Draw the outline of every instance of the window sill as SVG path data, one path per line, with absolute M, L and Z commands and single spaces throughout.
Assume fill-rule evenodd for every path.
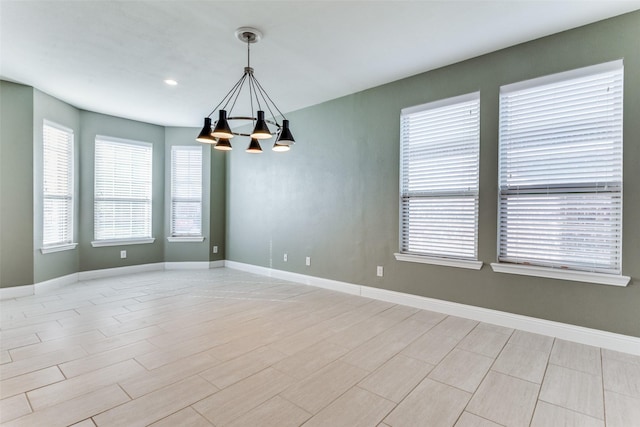
M 137 238 L 135 239 L 122 239 L 102 240 L 92 241 L 91 243 L 92 247 L 100 247 L 117 246 L 128 245 L 145 244 L 149 244 L 154 242 L 156 238 Z
M 421 263 L 444 266 L 463 268 L 476 270 L 480 270 L 483 264 L 483 261 L 475 261 L 455 259 L 441 258 L 432 257 L 399 253 L 394 253 L 396 260 L 410 262 Z
M 70 244 L 65 244 L 53 246 L 43 247 L 40 250 L 42 254 L 45 254 L 58 252 L 70 250 L 74 249 L 77 247 L 78 243 L 68 243 Z
M 203 242 L 205 238 L 203 237 L 205 236 L 174 236 L 170 237 L 167 237 L 167 241 L 169 242 L 194 243 L 199 242 Z
M 626 287 L 631 279 L 627 276 L 569 270 L 563 270 L 554 268 L 530 266 L 501 263 L 491 263 L 491 267 L 494 272 L 549 278 L 600 284 Z

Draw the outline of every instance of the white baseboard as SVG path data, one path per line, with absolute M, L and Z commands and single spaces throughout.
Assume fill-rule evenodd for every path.
M 16 286 L 4 288 L 0 288 L 0 300 L 4 300 L 8 299 L 17 298 L 33 295 L 34 293 L 34 285 L 24 285 L 22 286 Z
M 584 344 L 632 354 L 640 355 L 640 338 L 547 320 L 479 307 L 382 289 L 331 280 L 231 261 L 225 261 L 225 266 L 230 268 L 281 279 L 324 288 L 375 299 L 475 320 L 553 337 Z
M 223 260 L 219 260 L 215 261 L 210 261 L 209 264 L 209 268 L 221 268 L 225 267 L 225 261 Z
M 348 283 L 290 272 L 279 270 L 248 264 L 241 263 L 233 261 L 225 261 L 225 266 L 231 268 L 261 275 L 318 287 L 356 295 L 360 295 L 360 285 L 356 285 Z
M 41 282 L 34 284 L 34 294 L 39 294 L 51 290 L 61 288 L 61 287 L 76 283 L 78 282 L 78 273 L 73 273 L 71 274 L 51 279 Z
M 197 269 L 210 269 L 209 261 L 203 261 L 201 262 L 164 262 L 164 270 L 178 270 L 182 269 L 182 270 L 186 269 L 190 270 Z
M 151 264 L 145 264 L 111 268 L 88 271 L 83 271 L 78 273 L 78 280 L 80 281 L 111 277 L 126 274 L 132 274 L 144 272 L 156 271 L 164 269 L 164 263 L 153 263 Z

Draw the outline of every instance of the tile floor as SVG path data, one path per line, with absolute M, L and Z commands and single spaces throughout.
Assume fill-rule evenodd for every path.
M 218 269 L 193 271 L 161 271 L 82 282 L 43 294 L 1 302 L 0 422 L 5 426 L 301 426 L 590 426 L 627 427 L 640 426 L 640 357 L 464 319 L 231 270 Z

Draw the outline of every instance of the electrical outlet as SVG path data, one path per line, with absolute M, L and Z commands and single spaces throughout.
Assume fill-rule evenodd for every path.
M 213 246 L 213 252 L 214 254 L 218 253 L 218 246 Z
M 287 253 L 284 253 L 283 259 L 285 263 L 286 262 L 288 261 L 288 257 Z
M 306 266 L 310 266 L 311 262 L 311 259 L 308 255 L 306 258 Z
M 121 250 L 120 253 L 120 258 L 122 259 L 126 259 L 127 257 L 127 251 L 125 250 Z
M 377 276 L 379 277 L 383 277 L 383 266 L 377 266 Z

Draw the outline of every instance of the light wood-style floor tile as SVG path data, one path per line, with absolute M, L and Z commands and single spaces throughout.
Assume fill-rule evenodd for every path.
M 547 369 L 540 393 L 539 399 L 546 402 L 594 417 L 600 419 L 604 419 L 602 377 L 554 365 L 549 365 Z
M 549 354 L 553 345 L 554 338 L 529 332 L 517 330 L 511 335 L 509 342 L 511 344 L 518 345 L 531 350 L 543 352 Z
M 159 390 L 148 394 L 102 413 L 94 417 L 95 423 L 99 426 L 124 426 L 128 427 L 139 426 L 144 426 L 163 418 L 216 392 L 218 390 L 205 380 L 197 376 L 193 376 Z
M 459 339 L 443 336 L 439 334 L 432 333 L 432 331 L 428 331 L 400 352 L 404 355 L 418 359 L 433 365 L 437 365 L 458 343 Z
M 331 426 L 336 427 L 362 427 L 375 426 L 395 407 L 394 403 L 368 391 L 358 387 L 354 387 L 338 398 L 303 425 L 309 427 Z
M 454 338 L 460 340 L 463 338 L 472 330 L 477 326 L 479 322 L 455 316 L 447 316 L 445 319 L 433 327 L 429 332 L 436 334 Z
M 299 380 L 306 378 L 339 358 L 348 352 L 348 349 L 337 345 L 327 341 L 323 341 L 295 354 L 287 357 L 274 364 L 273 367 L 278 370 Z
M 501 427 L 500 425 L 495 423 L 491 421 L 470 413 L 465 411 L 460 417 L 454 427 Z
M 153 271 L 84 281 L 27 297 L 0 301 L 0 417 L 6 426 L 59 426 L 96 427 L 96 419 L 101 425 L 209 426 L 297 426 L 304 425 L 430 426 L 483 427 L 510 426 L 573 426 L 640 427 L 640 357 L 504 327 L 224 268 L 207 270 Z
M 332 363 L 306 379 L 301 381 L 284 391 L 281 395 L 286 399 L 299 406 L 308 412 L 314 414 L 331 402 L 365 377 L 369 372 L 341 361 L 337 361 Z
M 31 390 L 64 380 L 65 378 L 56 365 L 42 370 L 32 372 L 2 381 L 0 388 L 0 399 L 27 392 Z
M 312 415 L 280 396 L 276 396 L 271 399 L 256 407 L 227 425 L 227 427 L 244 427 L 249 426 L 272 427 L 296 427 L 301 425 L 312 416 Z
M 190 407 L 188 407 L 179 411 L 150 425 L 150 427 L 174 427 L 178 426 L 199 427 L 211 427 L 212 424 Z
M 25 359 L 4 364 L 0 370 L 0 380 L 4 381 L 6 379 L 22 375 L 56 365 L 69 361 L 80 358 L 87 355 L 86 351 L 79 346 L 73 346 L 68 348 L 51 352 Z
M 627 427 L 640 425 L 640 399 L 639 399 L 605 390 L 606 423 L 607 427 Z
M 384 419 L 385 423 L 392 427 L 413 426 L 423 425 L 427 419 L 432 426 L 452 426 L 460 416 L 469 401 L 471 394 L 426 378 Z
M 86 419 L 130 400 L 128 397 L 117 385 L 113 385 L 107 387 L 41 410 L 12 421 L 2 427 L 31 427 L 35 426 L 60 427 L 67 426 Z
M 285 358 L 286 354 L 280 352 L 267 347 L 262 347 L 256 350 L 238 357 L 229 361 L 217 365 L 199 374 L 204 378 L 216 386 L 221 389 L 226 387 L 252 375 L 264 369 Z
M 603 371 L 604 389 L 636 398 L 640 398 L 640 365 L 606 357 L 603 361 Z
M 24 394 L 20 394 L 4 399 L 0 400 L 0 423 L 4 423 L 11 420 L 24 416 L 32 412 L 29 402 Z
M 34 410 L 37 410 L 58 404 L 71 399 L 118 382 L 138 373 L 145 371 L 143 367 L 131 359 L 124 361 L 62 381 L 28 392 L 27 395 Z
M 375 371 L 360 382 L 359 386 L 376 394 L 394 402 L 398 403 L 432 370 L 434 366 L 416 359 L 401 355 L 396 355 Z
M 535 384 L 516 378 L 490 371 L 474 395 L 466 409 L 469 412 L 499 424 L 517 427 L 522 426 L 528 426 L 532 417 L 538 394 L 539 386 Z
M 595 375 L 602 375 L 600 349 L 596 347 L 589 346 L 582 344 L 556 339 L 550 356 L 549 363 L 584 372 Z
M 534 414 L 531 427 L 544 427 L 553 426 L 576 427 L 604 427 L 604 421 L 588 416 L 584 414 L 567 409 L 541 401 L 538 401 Z
M 216 426 L 221 426 L 227 424 L 280 393 L 294 382 L 292 378 L 272 368 L 268 368 L 258 373 L 238 382 L 194 404 L 194 409 L 204 416 Z
M 341 360 L 369 371 L 373 371 L 383 364 L 389 359 L 398 353 L 423 334 L 425 330 L 422 323 L 414 320 L 405 320 L 394 326 L 354 349 L 341 358 Z
M 475 391 L 483 379 L 493 363 L 494 359 L 489 357 L 463 350 L 455 349 L 444 358 L 442 362 L 429 373 L 428 377 L 432 379 L 455 387 L 471 393 Z
M 490 357 L 495 359 L 502 350 L 510 336 L 506 334 L 497 332 L 477 327 L 465 337 L 462 340 L 456 347 L 460 349 L 474 352 L 486 356 Z
M 507 343 L 503 350 L 494 363 L 492 370 L 535 383 L 541 384 L 545 373 L 549 357 L 549 353 L 530 349 L 517 345 Z
M 122 347 L 88 356 L 60 364 L 59 367 L 67 378 L 69 378 L 93 371 L 131 358 L 151 352 L 157 349 L 154 345 L 144 341 Z
M 186 357 L 180 360 L 150 371 L 146 371 L 133 375 L 126 379 L 119 381 L 121 387 L 134 399 L 151 392 L 177 382 L 184 378 L 189 377 L 204 371 L 219 363 L 205 353 L 201 353 L 196 355 Z

